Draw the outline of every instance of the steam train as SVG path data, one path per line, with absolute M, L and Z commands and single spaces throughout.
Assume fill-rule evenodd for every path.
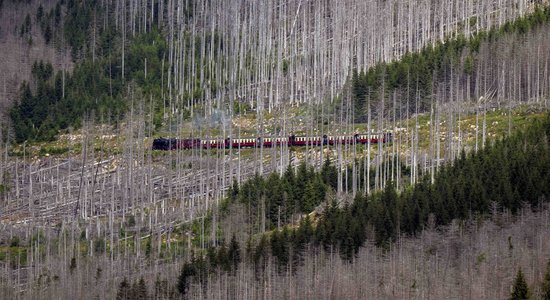
M 165 138 L 158 138 L 153 141 L 152 150 L 160 150 L 197 149 L 214 149 L 245 148 L 269 148 L 275 146 L 316 146 L 327 145 L 350 144 L 367 144 L 370 140 L 370 144 L 387 143 L 392 141 L 392 133 L 383 133 L 381 134 L 356 134 L 352 136 L 330 136 L 324 135 L 321 137 L 311 137 L 291 135 L 287 137 L 270 138 L 266 137 L 233 139 L 229 138 L 223 139 L 201 139 L 193 138 L 187 139 Z

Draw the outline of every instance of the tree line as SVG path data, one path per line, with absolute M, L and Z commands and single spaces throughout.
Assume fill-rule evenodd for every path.
M 505 69 L 500 65 L 494 65 L 495 58 L 500 53 L 508 53 L 508 49 L 502 45 L 511 36 L 516 35 L 524 37 L 530 32 L 550 22 L 550 6 L 537 6 L 532 13 L 507 22 L 502 27 L 494 27 L 487 31 L 480 31 L 469 37 L 465 36 L 463 32 L 451 33 L 444 42 L 439 41 L 432 45 L 425 46 L 421 51 L 405 53 L 399 60 L 388 63 L 380 63 L 364 71 L 353 71 L 351 78 L 351 93 L 353 100 L 355 122 L 366 122 L 368 108 L 379 111 L 379 105 L 388 106 L 392 101 L 382 102 L 383 98 L 389 99 L 392 94 L 397 93 L 400 97 L 400 107 L 406 107 L 411 112 L 428 111 L 439 86 L 454 80 L 459 80 L 461 86 L 467 86 L 466 96 L 477 100 L 481 91 L 490 88 L 495 90 L 495 97 L 506 98 L 504 87 L 497 88 L 501 73 L 488 71 L 502 69 L 501 72 L 512 72 L 511 67 Z M 517 101 L 526 99 L 528 95 L 534 95 L 538 93 L 532 91 L 541 87 L 533 85 L 522 90 L 526 94 L 514 95 Z M 546 61 L 546 54 L 531 54 L 539 58 L 537 62 Z M 522 68 L 518 67 L 514 72 L 522 72 Z M 527 84 L 520 78 L 519 83 L 523 85 Z M 529 73 L 530 77 L 531 81 L 536 76 Z M 475 24 L 476 18 L 472 17 L 471 22 Z M 509 55 L 514 55 L 513 49 Z M 526 58 L 519 58 L 522 62 Z M 492 53 L 487 55 L 487 50 Z
M 115 124 L 130 110 L 132 106 L 146 108 L 152 116 L 152 121 L 157 129 L 163 125 L 166 108 L 166 92 L 168 85 L 169 61 L 169 45 L 159 19 L 159 5 L 165 5 L 158 2 L 152 3 L 150 8 L 154 13 L 149 16 L 147 30 L 131 31 L 131 35 L 127 37 L 128 28 L 119 25 L 119 10 L 126 14 L 123 3 L 92 1 L 61 0 L 47 13 L 41 4 L 36 11 L 35 20 L 40 27 L 47 43 L 55 37 L 57 46 L 61 48 L 66 47 L 70 49 L 75 66 L 72 72 L 59 71 L 55 72 L 49 62 L 36 61 L 33 66 L 31 81 L 21 83 L 19 94 L 10 113 L 16 142 L 31 141 L 48 141 L 54 139 L 59 130 L 81 127 L 83 119 L 92 118 L 102 123 Z M 207 81 L 212 75 L 211 67 L 205 61 L 201 62 L 199 37 L 186 30 L 183 34 L 185 41 L 181 50 L 195 59 L 182 61 L 182 66 L 195 69 L 200 64 L 205 65 L 201 78 Z M 197 76 L 193 93 L 183 93 L 179 99 L 185 102 L 201 98 L 206 91 L 204 86 L 200 84 Z M 217 33 L 213 32 L 203 35 L 206 48 L 211 44 L 217 48 L 223 42 Z M 21 35 L 29 33 L 32 24 L 30 13 L 21 26 Z M 215 93 L 217 86 L 213 85 L 209 87 L 208 93 Z M 186 17 L 191 18 L 192 14 L 188 13 Z
M 20 89 L 20 97 L 10 112 L 14 130 L 16 142 L 53 140 L 60 130 L 81 127 L 83 117 L 90 116 L 94 111 L 96 119 L 116 124 L 132 105 L 132 99 L 139 100 L 146 95 L 154 95 L 155 103 L 150 103 L 159 107 L 157 102 L 161 101 L 162 61 L 166 51 L 166 43 L 159 32 L 155 31 L 138 35 L 130 40 L 126 56 L 125 77 L 121 71 L 121 58 L 122 52 L 118 46 L 121 40 L 113 29 L 101 32 L 98 44 L 97 58 L 88 57 L 77 65 L 71 74 L 60 71 L 54 74 L 52 66 L 49 62 L 35 62 L 32 68 L 32 82 L 24 82 Z M 160 122 L 160 110 L 156 110 L 156 122 Z M 139 87 L 130 92 L 129 86 Z
M 316 249 L 340 253 L 342 258 L 351 261 L 367 240 L 383 248 L 387 247 L 400 235 L 415 236 L 427 227 L 445 226 L 455 219 L 462 220 L 475 217 L 483 217 L 494 209 L 505 210 L 515 213 L 525 205 L 536 207 L 547 200 L 550 193 L 550 154 L 548 150 L 550 134 L 550 115 L 545 120 L 534 124 L 524 130 L 490 144 L 476 153 L 467 154 L 463 152 L 459 159 L 439 170 L 432 184 L 429 175 L 399 194 L 391 183 L 382 191 L 367 195 L 359 192 L 351 204 L 339 205 L 333 200 L 319 217 L 313 219 L 307 215 L 301 219 L 297 226 L 287 225 L 277 229 L 274 225 L 273 213 L 265 213 L 272 231 L 258 235 L 251 235 L 246 248 L 246 260 L 255 267 L 258 276 L 262 276 L 262 271 L 273 258 L 280 272 L 295 270 L 299 267 L 307 250 Z M 273 175 L 264 181 L 259 177 L 253 178 L 239 186 L 235 183 L 228 193 L 229 201 L 242 201 L 248 205 L 259 205 L 261 197 L 284 198 L 293 191 L 303 199 L 297 207 L 301 212 L 309 212 L 307 203 L 321 203 L 326 199 L 305 193 L 309 189 L 304 187 L 319 182 L 323 193 L 328 189 L 333 189 L 335 168 L 327 164 L 318 173 L 302 165 L 296 174 L 287 170 L 283 176 Z M 184 266 L 180 277 L 189 280 L 200 278 L 205 281 L 205 273 L 199 275 L 206 258 L 195 258 Z M 283 181 L 288 187 L 281 190 L 273 182 Z M 271 200 L 264 200 L 268 211 L 278 207 L 269 205 Z M 287 183 L 288 178 L 293 178 L 294 185 Z M 310 178 L 305 183 L 299 178 Z
M 382 246 L 394 240 L 399 234 L 415 235 L 430 224 L 437 226 L 449 224 L 453 219 L 463 220 L 476 215 L 483 215 L 489 213 L 493 205 L 497 205 L 498 209 L 509 210 L 515 214 L 525 203 L 535 208 L 550 195 L 550 171 L 550 153 L 548 149 L 548 139 L 550 135 L 550 117 L 540 122 L 507 138 L 497 141 L 476 153 L 467 154 L 463 151 L 460 158 L 449 165 L 445 166 L 436 174 L 434 183 L 428 175 L 415 185 L 407 188 L 401 193 L 397 193 L 393 184 L 387 185 L 384 191 L 370 195 L 358 194 L 351 205 L 340 208 L 333 203 L 319 219 L 311 241 L 320 246 L 337 248 L 344 257 L 351 259 L 366 240 L 370 232 L 377 245 Z

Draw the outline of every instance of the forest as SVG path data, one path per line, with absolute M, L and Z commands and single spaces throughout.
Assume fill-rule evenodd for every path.
M 226 206 L 238 201 L 252 211 L 245 214 L 253 220 L 245 220 L 245 224 L 258 224 L 254 211 L 259 211 L 269 224 L 248 233 L 250 239 L 247 245 L 247 262 L 259 270 L 266 267 L 268 261 L 273 261 L 278 267 L 278 272 L 285 273 L 299 268 L 303 260 L 303 256 L 322 251 L 330 252 L 337 251 L 344 260 L 353 261 L 362 246 L 369 240 L 381 248 L 388 248 L 402 236 L 418 236 L 428 226 L 438 227 L 448 225 L 454 220 L 466 220 L 485 219 L 493 211 L 509 211 L 512 215 L 520 212 L 523 207 L 541 208 L 547 206 L 550 177 L 550 153 L 547 148 L 550 137 L 550 115 L 543 122 L 539 122 L 505 139 L 496 141 L 479 152 L 464 154 L 450 165 L 444 167 L 436 174 L 433 183 L 428 176 L 399 194 L 393 184 L 388 184 L 385 190 L 368 195 L 358 193 L 351 203 L 330 202 L 321 214 L 313 219 L 306 213 L 297 226 L 293 226 L 284 221 L 287 208 L 297 205 L 305 213 L 312 211 L 314 206 L 320 204 L 319 197 L 324 198 L 325 189 L 334 189 L 335 171 L 328 161 L 320 172 L 309 174 L 305 165 L 301 165 L 296 174 L 288 170 L 282 179 L 277 175 L 272 175 L 264 182 L 257 177 L 243 183 L 241 187 L 235 185 L 228 191 L 227 202 L 220 209 L 227 210 Z M 183 293 L 187 291 L 191 278 L 203 283 L 208 277 L 208 270 L 216 272 L 218 264 L 238 264 L 237 260 L 227 257 L 225 241 L 215 250 L 210 246 L 205 255 L 194 256 L 189 263 L 185 264 L 179 277 L 178 290 Z M 278 213 L 277 228 L 274 224 L 274 207 L 284 207 Z M 300 195 L 296 189 L 304 191 L 301 200 L 285 195 Z M 314 190 L 320 195 L 306 195 Z M 320 186 L 315 189 L 308 188 L 316 185 Z M 267 193 L 261 190 L 267 188 Z
M 510 36 L 514 37 L 515 42 L 521 43 L 526 35 L 532 31 L 545 26 L 550 20 L 550 7 L 545 7 L 536 7 L 533 13 L 507 22 L 501 26 L 492 28 L 487 31 L 481 31 L 467 37 L 460 33 L 453 33 L 443 42 L 438 42 L 433 45 L 429 45 L 417 52 L 406 53 L 397 61 L 378 64 L 366 70 L 354 71 L 351 81 L 355 115 L 354 122 L 365 122 L 367 117 L 366 111 L 371 107 L 378 111 L 381 100 L 391 98 L 392 94 L 397 93 L 403 107 L 407 108 L 411 113 L 429 111 L 434 99 L 431 99 L 440 85 L 444 88 L 446 82 L 460 81 L 461 85 L 467 86 L 467 90 L 456 97 L 463 97 L 470 101 L 479 99 L 480 91 L 485 89 L 489 86 L 493 91 L 493 96 L 497 98 L 508 99 L 512 98 L 516 101 L 527 101 L 532 97 L 546 90 L 547 73 L 543 72 L 544 87 L 537 82 L 537 86 L 532 88 L 527 81 L 531 81 L 541 75 L 537 69 L 536 76 L 519 79 L 521 85 L 512 92 L 510 86 L 507 90 L 500 82 L 501 73 L 512 72 L 497 59 L 488 62 L 485 56 L 499 57 L 498 53 L 506 50 L 506 44 Z M 548 64 L 548 58 L 537 49 L 536 58 Z M 471 17 L 470 23 L 475 24 L 478 19 Z M 508 76 L 517 76 L 516 73 Z M 526 58 L 520 57 L 521 61 Z
M 414 298 L 507 299 L 549 298 L 550 292 L 550 216 L 549 195 L 550 3 L 534 0 L 469 1 L 397 0 L 292 1 L 202 0 L 0 1 L 0 53 L 0 64 L 6 68 L 0 75 L 0 294 L 9 299 L 404 299 Z M 154 138 L 242 139 L 392 133 L 388 143 L 352 143 L 297 147 L 287 144 L 270 147 L 160 150 L 151 148 Z

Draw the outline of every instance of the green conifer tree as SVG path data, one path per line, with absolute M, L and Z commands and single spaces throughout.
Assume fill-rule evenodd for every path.
M 232 266 L 232 270 L 234 273 L 237 269 L 240 262 L 241 258 L 239 243 L 237 242 L 235 234 L 233 234 L 229 247 L 228 254 L 229 261 L 230 261 Z
M 139 300 L 144 300 L 149 299 L 148 291 L 147 286 L 142 276 L 137 283 L 136 287 L 134 291 L 134 299 Z
M 178 278 L 177 288 L 181 295 L 185 298 L 192 277 L 195 276 L 196 272 L 193 262 L 189 262 L 191 263 L 185 263 L 180 274 Z
M 542 286 L 542 299 L 549 300 L 550 300 L 550 260 L 548 260 L 547 265 L 547 269 L 545 274 L 544 279 Z
M 526 282 L 523 272 L 519 269 L 515 279 L 514 282 L 513 289 L 509 299 L 512 300 L 517 300 L 530 299 L 530 296 L 529 289 Z
M 119 285 L 116 297 L 117 300 L 122 300 L 131 299 L 131 288 L 126 278 L 124 278 L 122 282 Z

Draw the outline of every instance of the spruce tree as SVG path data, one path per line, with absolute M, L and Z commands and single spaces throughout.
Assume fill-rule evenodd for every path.
M 177 288 L 181 295 L 185 298 L 187 290 L 191 281 L 192 277 L 196 275 L 196 271 L 192 261 L 189 263 L 185 263 L 180 274 L 178 278 Z
M 313 182 L 311 182 L 306 185 L 303 195 L 301 203 L 301 212 L 304 213 L 309 213 L 314 209 L 315 205 L 315 199 L 317 194 L 315 186 Z
M 135 286 L 133 293 L 134 295 L 134 299 L 139 300 L 144 300 L 149 299 L 148 291 L 147 286 L 143 278 L 144 277 L 141 277 Z
M 122 282 L 119 285 L 119 286 L 116 297 L 117 300 L 122 300 L 131 299 L 131 289 L 129 284 L 126 278 L 124 278 Z
M 544 279 L 542 286 L 542 299 L 549 300 L 550 300 L 550 260 L 548 260 L 547 265 L 547 270 L 545 274 Z
M 518 300 L 529 299 L 530 295 L 529 291 L 523 272 L 519 269 L 515 279 L 513 289 L 509 299 L 512 300 Z
M 225 242 L 223 242 L 219 248 L 218 250 L 217 257 L 217 262 L 219 267 L 223 270 L 227 272 L 231 271 L 231 263 L 229 259 L 228 249 L 227 248 Z
M 329 186 L 333 189 L 335 190 L 337 188 L 338 176 L 338 172 L 336 168 L 331 164 L 331 160 L 328 156 L 325 161 L 321 170 L 321 175 L 325 184 Z
M 234 273 L 237 269 L 241 259 L 240 256 L 240 248 L 238 242 L 237 242 L 235 234 L 233 234 L 229 247 L 228 254 L 229 261 L 231 262 L 232 266 L 232 270 Z

